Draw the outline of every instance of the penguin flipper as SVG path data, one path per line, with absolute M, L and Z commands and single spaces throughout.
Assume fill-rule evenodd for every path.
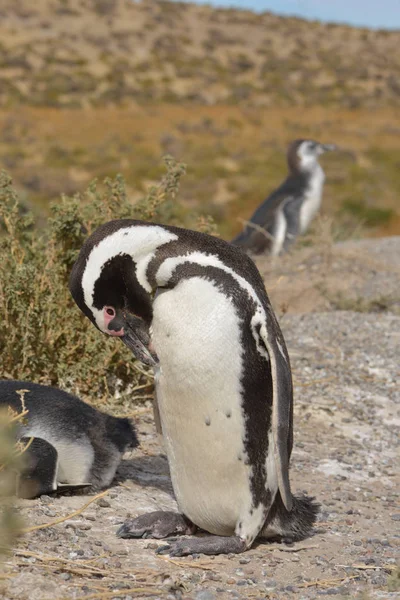
M 274 447 L 274 453 L 279 489 L 284 506 L 289 512 L 293 506 L 293 498 L 290 487 L 289 474 L 289 463 L 291 448 L 291 429 L 293 405 L 293 392 L 290 363 L 284 340 L 272 311 L 269 311 L 268 316 L 275 325 L 273 333 L 269 335 L 265 322 L 260 328 L 260 334 L 268 353 L 270 364 L 273 389 L 272 428 Z

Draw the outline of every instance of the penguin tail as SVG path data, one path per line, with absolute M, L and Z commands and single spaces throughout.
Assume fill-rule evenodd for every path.
M 312 532 L 320 507 L 313 497 L 305 496 L 293 496 L 293 505 L 291 511 L 287 511 L 278 492 L 267 518 L 266 522 L 260 534 L 260 538 L 269 538 L 278 539 L 282 541 L 299 541 L 309 536 Z

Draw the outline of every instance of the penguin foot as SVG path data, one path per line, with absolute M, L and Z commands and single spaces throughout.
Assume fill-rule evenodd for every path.
M 157 511 L 150 513 L 141 515 L 134 519 L 127 520 L 117 531 L 117 537 L 126 539 L 131 538 L 153 538 L 160 539 L 168 537 L 172 535 L 190 535 L 196 532 L 196 526 L 188 519 L 184 515 L 170 511 Z
M 181 539 L 173 543 L 159 547 L 155 553 L 163 555 L 168 554 L 173 557 L 178 557 L 196 554 L 216 555 L 220 554 L 241 553 L 246 550 L 246 541 L 237 536 L 226 537 L 222 536 L 205 536 L 195 538 L 185 539 Z

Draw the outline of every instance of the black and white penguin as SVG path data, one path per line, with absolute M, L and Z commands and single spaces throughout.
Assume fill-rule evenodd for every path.
M 17 480 L 17 495 L 24 497 L 33 497 L 54 491 L 89 486 L 97 489 L 108 486 L 113 479 L 123 454 L 127 448 L 138 446 L 137 437 L 132 423 L 126 418 L 118 418 L 103 413 L 74 396 L 56 388 L 24 381 L 5 380 L 0 382 L 0 407 L 9 406 L 19 414 L 25 406 L 28 413 L 18 425 L 16 435 L 18 439 L 27 442 L 34 438 L 26 450 L 25 465 Z M 20 390 L 24 390 L 22 402 L 21 398 Z
M 157 511 L 126 522 L 117 533 L 121 537 L 162 537 L 191 533 L 198 527 L 214 535 L 180 540 L 165 548 L 171 555 L 237 553 L 248 549 L 256 537 L 283 537 L 299 539 L 310 533 L 318 508 L 311 498 L 292 496 L 289 483 L 289 461 L 292 448 L 293 397 L 290 362 L 284 339 L 272 309 L 261 277 L 252 260 L 239 249 L 218 238 L 185 229 L 132 220 L 116 220 L 99 227 L 85 242 L 70 275 L 70 290 L 78 306 L 102 333 L 118 337 L 131 348 L 136 357 L 154 363 L 156 394 L 173 486 L 180 513 Z M 141 319 L 151 333 L 151 342 L 146 347 L 136 333 L 132 314 Z
M 293 141 L 289 146 L 287 156 L 289 174 L 285 181 L 257 208 L 240 234 L 230 242 L 254 254 L 268 253 L 276 256 L 286 251 L 299 235 L 304 234 L 320 208 L 325 177 L 324 172 L 318 161 L 319 156 L 325 152 L 335 150 L 336 146 L 332 144 L 322 144 L 312 140 L 305 140 L 301 139 Z

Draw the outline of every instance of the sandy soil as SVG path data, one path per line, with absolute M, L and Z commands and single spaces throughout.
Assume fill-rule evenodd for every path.
M 325 597 L 387 600 L 400 597 L 397 560 L 399 556 L 400 528 L 398 450 L 399 404 L 400 400 L 399 379 L 400 318 L 388 308 L 376 313 L 331 310 L 313 312 L 315 305 L 311 302 L 306 307 L 287 310 L 281 321 L 291 356 L 295 386 L 295 443 L 291 472 L 293 489 L 315 495 L 322 507 L 313 537 L 292 545 L 260 543 L 244 554 L 212 557 L 203 556 L 174 559 L 154 554 L 160 542 L 153 540 L 119 540 L 114 532 L 126 518 L 151 510 L 176 508 L 161 440 L 156 436 L 150 404 L 138 409 L 137 426 L 142 447 L 124 458 L 113 486 L 81 513 L 57 525 L 33 531 L 22 537 L 4 565 L 4 577 L 0 573 L 0 596 L 6 600 L 44 600 L 82 598 L 145 598 L 205 600 L 284 598 L 303 599 Z M 92 496 L 43 497 L 33 501 L 18 501 L 18 510 L 28 526 L 47 523 L 80 509 Z M 390 270 L 398 268 L 400 242 L 399 238 L 368 246 L 368 260 L 384 261 L 392 286 L 396 277 Z M 370 270 L 360 267 L 357 271 L 357 285 L 364 290 L 373 285 Z M 375 293 L 383 284 L 377 274 Z M 282 270 L 289 268 L 283 260 Z

